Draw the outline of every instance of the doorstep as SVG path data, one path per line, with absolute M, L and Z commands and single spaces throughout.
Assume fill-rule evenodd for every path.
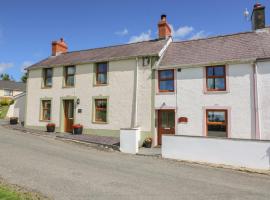
M 139 152 L 135 155 L 148 156 L 157 157 L 161 157 L 161 147 L 147 148 L 141 147 L 140 149 L 139 147 Z

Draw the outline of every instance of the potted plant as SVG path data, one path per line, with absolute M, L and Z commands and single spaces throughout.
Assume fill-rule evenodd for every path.
M 10 120 L 10 124 L 13 125 L 17 124 L 18 122 L 18 117 L 11 117 Z
M 54 132 L 55 130 L 55 124 L 53 123 L 48 123 L 46 127 L 47 128 L 47 132 Z
M 79 124 L 74 124 L 73 127 L 73 134 L 78 135 L 78 134 L 82 134 L 83 128 L 83 126 Z
M 143 147 L 147 148 L 151 148 L 152 144 L 152 138 L 151 137 L 147 137 L 144 141 L 143 143 Z

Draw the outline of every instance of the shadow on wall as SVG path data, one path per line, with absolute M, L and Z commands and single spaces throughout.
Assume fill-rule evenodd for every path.
M 270 168 L 270 147 L 269 147 L 266 152 L 266 156 L 268 157 L 269 165 L 269 170 Z

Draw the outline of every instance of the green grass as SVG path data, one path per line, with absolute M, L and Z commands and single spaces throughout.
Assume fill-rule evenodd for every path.
M 6 105 L 4 106 L 0 106 L 0 119 L 4 119 L 5 118 L 9 108 L 10 107 Z
M 6 186 L 0 186 L 0 200 L 24 200 L 28 199 L 30 200 L 30 199 L 22 194 L 19 193 L 10 188 L 9 188 Z
M 7 184 L 5 183 L 1 183 L 1 178 L 0 180 L 0 200 L 48 200 L 48 198 L 44 197 L 40 194 L 34 192 L 30 192 L 18 186 L 14 185 Z

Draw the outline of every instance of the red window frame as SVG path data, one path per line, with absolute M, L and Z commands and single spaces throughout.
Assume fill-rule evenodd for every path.
M 170 69 L 168 70 L 159 70 L 158 73 L 158 86 L 159 92 L 174 92 L 175 90 L 174 79 L 175 81 L 175 76 L 174 71 L 175 73 L 174 69 Z M 160 87 L 160 82 L 162 81 L 173 81 L 173 90 L 161 90 Z M 161 78 L 161 72 L 162 72 L 164 71 L 171 71 L 172 73 L 172 77 L 166 78 Z
M 107 121 L 107 103 L 108 105 L 107 99 L 95 99 L 95 122 L 106 123 Z M 97 113 L 98 112 L 100 111 L 106 111 L 106 119 L 105 121 L 100 118 L 98 118 Z M 101 101 L 106 102 L 106 107 L 98 107 L 98 102 Z
M 224 65 L 220 65 L 218 66 L 208 66 L 205 68 L 206 72 L 206 85 L 207 91 L 225 91 L 227 90 L 226 81 L 226 66 Z M 215 88 L 212 89 L 208 87 L 208 79 L 213 79 L 215 83 L 215 79 L 218 79 L 216 78 L 220 78 L 224 79 L 224 88 L 219 89 Z M 215 68 L 217 67 L 223 67 L 223 71 L 224 75 L 220 76 L 214 75 L 209 76 L 208 74 L 208 70 L 209 68 L 213 68 L 214 71 L 214 67 Z
M 221 125 L 226 126 L 226 137 L 228 137 L 228 110 L 222 109 L 207 109 L 206 112 L 206 136 L 208 136 L 208 125 Z M 225 122 L 209 122 L 208 119 L 208 113 L 211 112 L 224 112 L 225 114 Z

